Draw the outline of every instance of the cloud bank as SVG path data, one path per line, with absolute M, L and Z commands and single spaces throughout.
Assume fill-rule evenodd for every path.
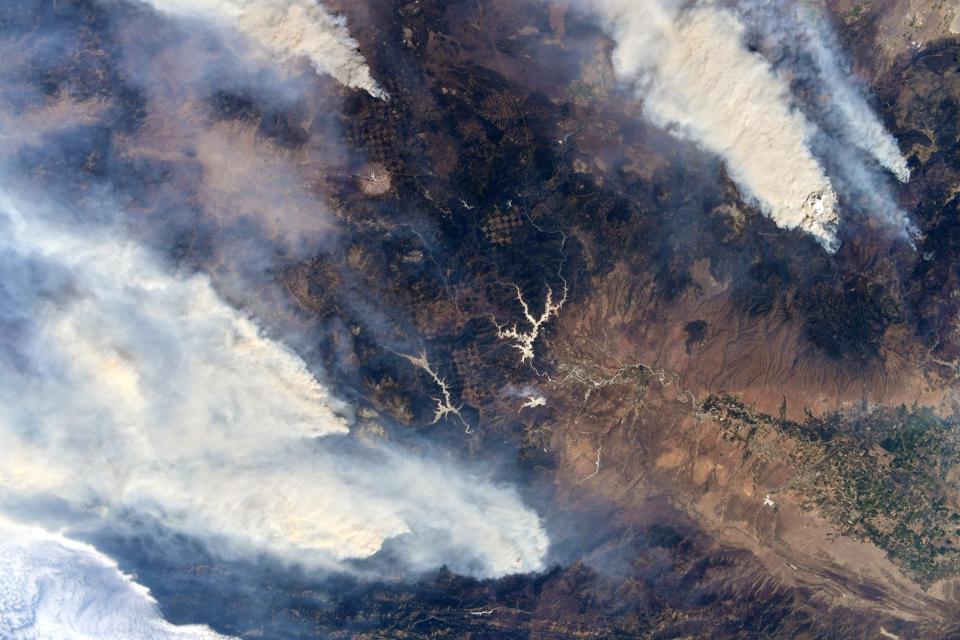
M 0 290 L 0 381 L 0 503 L 11 513 L 44 500 L 62 501 L 81 518 L 107 518 L 129 511 L 145 514 L 176 530 L 208 541 L 222 553 L 267 553 L 316 568 L 349 569 L 346 561 L 370 558 L 386 546 L 407 570 L 421 571 L 445 565 L 461 573 L 482 577 L 541 569 L 548 542 L 537 515 L 525 506 L 515 491 L 466 470 L 376 441 L 367 443 L 348 435 L 349 410 L 333 397 L 295 353 L 263 333 L 252 319 L 220 300 L 206 275 L 169 274 L 147 251 L 124 235 L 119 225 L 85 223 L 80 215 L 46 210 L 8 195 L 0 199 L 0 267 L 6 276 Z
M 804 53 L 817 62 L 813 82 L 823 85 L 833 101 L 828 111 L 817 114 L 841 125 L 847 137 L 903 181 L 910 176 L 893 138 L 884 129 L 862 96 L 846 79 L 821 30 L 800 13 L 781 15 L 780 3 L 741 2 L 739 12 L 710 2 L 684 3 L 674 0 L 593 0 L 587 4 L 603 17 L 616 41 L 613 62 L 617 75 L 634 84 L 644 103 L 644 112 L 652 121 L 724 158 L 729 174 L 747 199 L 755 203 L 782 228 L 804 230 L 829 250 L 837 248 L 838 202 L 837 187 L 818 155 L 823 130 L 796 103 L 785 75 L 760 53 L 746 46 L 748 27 L 773 40 L 789 43 L 799 32 Z M 866 189 L 852 172 L 839 179 L 840 183 Z
M 146 0 L 153 6 L 161 11 L 184 17 L 204 19 L 237 30 L 273 56 L 287 60 L 306 58 L 318 72 L 329 74 L 346 86 L 365 90 L 374 97 L 383 98 L 387 96 L 373 78 L 369 68 L 359 51 L 357 43 L 350 35 L 344 18 L 331 15 L 317 0 Z
M 6 640 L 180 640 L 229 640 L 204 626 L 194 625 L 176 626 L 163 619 L 148 590 L 120 571 L 115 563 L 92 547 L 33 527 L 25 527 L 0 518 L 0 636 Z

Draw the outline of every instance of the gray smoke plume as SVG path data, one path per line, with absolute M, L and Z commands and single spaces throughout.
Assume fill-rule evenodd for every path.
M 548 541 L 540 520 L 514 489 L 420 441 L 401 447 L 371 428 L 355 428 L 352 408 L 338 398 L 326 373 L 290 347 L 300 337 L 272 318 L 288 303 L 272 272 L 276 255 L 305 260 L 337 227 L 315 181 L 342 159 L 329 121 L 325 81 L 314 74 L 276 74 L 235 30 L 161 17 L 142 5 L 110 4 L 116 15 L 103 18 L 90 44 L 61 34 L 88 34 L 83 12 L 63 11 L 46 31 L 31 22 L 24 33 L 0 31 L 0 45 L 21 54 L 2 58 L 6 80 L 0 83 L 0 267 L 5 275 L 0 290 L 0 510 L 9 517 L 90 532 L 133 515 L 206 543 L 213 552 L 230 556 L 263 555 L 318 571 L 363 572 L 358 562 L 386 554 L 402 571 L 414 574 L 444 565 L 464 574 L 486 577 L 542 568 Z M 66 83 L 55 90 L 39 89 L 34 80 L 61 60 L 46 53 L 51 45 L 76 48 Z M 201 258 L 193 262 L 174 259 L 180 238 L 199 236 L 203 230 Z M 243 110 L 225 113 L 211 106 L 222 92 L 242 100 Z M 282 126 L 271 131 L 273 109 Z M 292 45 L 278 53 L 306 51 Z
M 0 258 L 6 276 L 0 296 L 0 321 L 7 328 L 0 353 L 4 373 L 0 394 L 0 502 L 10 509 L 29 501 L 56 498 L 88 518 L 108 517 L 119 509 L 151 515 L 171 528 L 244 552 L 264 551 L 314 567 L 345 569 L 341 561 L 372 557 L 391 539 L 408 568 L 418 572 L 445 564 L 461 572 L 484 577 L 540 569 L 548 542 L 536 514 L 525 507 L 514 490 L 492 483 L 473 473 L 375 442 L 346 442 L 350 412 L 314 376 L 299 356 L 263 333 L 251 318 L 222 302 L 205 276 L 166 273 L 145 249 L 125 237 L 116 225 L 86 227 L 6 195 L 0 201 L 0 216 L 4 229 Z
M 770 0 L 739 0 L 735 6 L 743 22 L 756 32 L 763 51 L 777 71 L 788 71 L 791 77 L 803 79 L 817 89 L 816 105 L 827 125 L 835 127 L 837 135 L 868 154 L 905 184 L 910 178 L 910 171 L 895 138 L 888 132 L 866 100 L 865 90 L 853 75 L 824 17 L 805 4 L 777 2 Z
M 812 234 L 828 251 L 837 248 L 838 182 L 853 191 L 857 198 L 870 188 L 874 200 L 880 199 L 882 208 L 874 212 L 902 231 L 906 226 L 892 198 L 884 188 L 879 193 L 863 182 L 864 166 L 844 172 L 841 163 L 829 158 L 834 131 L 821 126 L 823 119 L 842 131 L 843 142 L 855 144 L 903 181 L 910 177 L 895 141 L 884 129 L 859 90 L 843 72 L 826 33 L 804 8 L 783 9 L 783 3 L 744 0 L 730 8 L 708 1 L 690 3 L 673 0 L 589 0 L 583 4 L 603 18 L 616 42 L 612 60 L 618 76 L 635 86 L 648 119 L 724 158 L 730 176 L 748 199 L 754 202 L 782 228 L 797 228 Z M 814 62 L 806 76 L 832 98 L 831 105 L 812 114 L 793 96 L 786 72 L 788 65 L 777 64 L 747 46 L 749 36 L 792 51 L 791 60 L 798 60 L 801 54 Z M 831 176 L 831 169 L 845 174 Z
M 268 53 L 284 60 L 303 58 L 309 61 L 317 71 L 331 75 L 344 85 L 365 90 L 375 97 L 382 98 L 387 96 L 372 77 L 368 66 L 359 52 L 356 41 L 351 37 L 343 19 L 332 15 L 316 0 L 146 0 L 158 9 L 175 15 L 204 19 L 238 31 L 243 34 Z

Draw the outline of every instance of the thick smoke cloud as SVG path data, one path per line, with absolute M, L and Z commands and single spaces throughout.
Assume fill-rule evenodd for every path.
M 817 107 L 828 115 L 825 123 L 835 125 L 838 134 L 846 141 L 872 156 L 880 165 L 895 175 L 901 183 L 910 180 L 910 171 L 895 139 L 886 129 L 868 103 L 862 88 L 858 86 L 839 52 L 840 48 L 833 35 L 826 26 L 826 20 L 801 3 L 785 3 L 766 0 L 743 0 L 736 5 L 738 14 L 746 25 L 756 31 L 763 51 L 775 68 L 785 68 L 793 78 L 801 78 L 817 88 Z
M 724 158 L 729 174 L 745 194 L 782 228 L 805 230 L 830 250 L 837 248 L 838 184 L 852 189 L 857 198 L 866 194 L 876 201 L 877 185 L 863 183 L 864 166 L 831 179 L 830 170 L 841 163 L 820 157 L 831 151 L 818 118 L 826 120 L 843 131 L 846 141 L 860 147 L 903 181 L 910 175 L 893 139 L 884 129 L 859 92 L 845 77 L 821 27 L 816 27 L 806 13 L 781 14 L 781 3 L 741 2 L 738 11 L 707 2 L 690 4 L 671 0 L 593 0 L 586 5 L 602 15 L 617 43 L 612 60 L 617 74 L 635 84 L 647 116 L 656 123 Z M 810 81 L 824 87 L 824 94 L 830 96 L 831 106 L 814 114 L 803 111 L 794 98 L 785 75 L 758 51 L 751 51 L 744 40 L 755 33 L 788 47 L 799 46 L 816 71 Z M 882 193 L 879 214 L 903 230 L 891 198 Z M 795 46 L 789 39 L 800 33 L 803 43 Z
M 385 97 L 385 94 L 372 77 L 368 66 L 358 50 L 356 41 L 351 37 L 343 19 L 330 14 L 316 0 L 146 0 L 158 9 L 175 15 L 205 19 L 239 31 L 272 55 L 282 59 L 306 58 L 318 72 L 330 74 L 344 85 L 365 90 L 375 97 Z
M 153 525 L 204 542 L 212 552 L 231 558 L 263 555 L 319 572 L 344 570 L 362 577 L 385 567 L 405 576 L 445 565 L 462 574 L 485 577 L 542 569 L 548 541 L 540 520 L 515 491 L 415 437 L 400 447 L 379 429 L 353 429 L 353 412 L 330 391 L 336 383 L 303 359 L 325 327 L 292 317 L 284 291 L 275 278 L 280 261 L 310 260 L 337 224 L 324 200 L 323 175 L 349 164 L 336 139 L 339 94 L 313 72 L 278 74 L 233 29 L 211 28 L 208 22 L 161 16 L 145 5 L 94 5 L 51 17 L 51 26 L 6 33 L 1 44 L 23 53 L 1 61 L 10 79 L 0 84 L 0 171 L 7 185 L 0 192 L 0 455 L 0 512 L 12 518 L 81 530 L 92 536 L 107 528 L 150 537 Z M 249 25 L 266 25 L 243 13 L 282 7 L 281 19 L 292 19 L 297 4 L 245 4 L 227 16 L 247 21 L 237 29 L 281 57 L 309 53 L 297 35 L 282 48 L 274 40 L 287 32 L 250 34 Z M 324 59 L 342 79 L 375 93 L 375 86 L 342 73 L 345 31 L 341 22 L 324 23 L 320 8 L 305 28 L 338 26 L 323 36 L 341 40 Z M 50 43 L 74 48 L 67 80 L 54 90 L 36 85 L 60 59 L 46 54 Z M 201 248 L 180 252 L 184 237 Z
M 445 564 L 459 572 L 484 577 L 540 569 L 548 542 L 537 515 L 525 507 L 514 490 L 491 483 L 470 472 L 387 446 L 346 437 L 348 411 L 315 379 L 299 356 L 264 334 L 251 319 L 220 300 L 206 276 L 167 274 L 144 249 L 124 236 L 118 225 L 81 223 L 79 217 L 46 212 L 8 196 L 0 201 L 3 236 L 0 253 L 5 279 L 0 294 L 0 322 L 5 327 L 0 355 L 0 497 L 9 510 L 55 498 L 81 518 L 108 517 L 124 511 L 139 512 L 232 553 L 266 552 L 316 568 L 346 569 L 345 560 L 369 558 L 387 544 L 404 566 L 417 572 Z
M 867 101 L 867 89 L 858 82 L 827 24 L 827 20 L 810 6 L 798 3 L 780 3 L 763 0 L 741 0 L 736 5 L 738 14 L 748 29 L 747 37 L 780 75 L 791 79 L 797 103 L 818 127 L 813 146 L 816 154 L 824 160 L 835 186 L 858 210 L 865 212 L 878 222 L 904 237 L 910 234 L 912 224 L 892 193 L 891 182 L 879 168 L 883 168 L 904 183 L 910 180 L 910 171 L 895 139 L 886 129 Z
M 92 547 L 34 527 L 25 527 L 0 518 L 0 636 L 6 640 L 173 640 L 229 640 L 206 627 L 197 625 L 174 626 L 162 618 L 148 590 L 120 571 L 115 563 Z

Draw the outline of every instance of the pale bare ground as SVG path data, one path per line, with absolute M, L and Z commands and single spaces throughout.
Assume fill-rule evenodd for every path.
M 554 390 L 557 401 L 570 400 L 556 416 L 546 446 L 559 453 L 560 466 L 557 481 L 560 492 L 571 504 L 587 505 L 599 501 L 611 501 L 621 506 L 621 525 L 644 524 L 643 506 L 651 496 L 666 497 L 712 535 L 716 544 L 749 550 L 770 575 L 755 577 L 759 584 L 773 577 L 782 585 L 812 589 L 822 606 L 861 609 L 907 621 L 917 621 L 934 626 L 951 619 L 957 603 L 956 581 L 944 581 L 925 591 L 911 580 L 873 544 L 842 535 L 816 508 L 803 507 L 803 499 L 789 486 L 796 473 L 788 461 L 793 441 L 768 433 L 759 448 L 769 447 L 769 458 L 745 459 L 737 443 L 720 437 L 722 430 L 712 417 L 699 414 L 691 404 L 678 399 L 676 386 L 654 379 L 623 378 L 621 382 L 595 388 L 584 394 L 574 392 L 580 382 L 555 382 Z
M 745 318 L 732 308 L 729 285 L 714 280 L 704 259 L 691 270 L 701 290 L 666 306 L 657 302 L 656 293 L 622 265 L 594 283 L 593 294 L 585 304 L 569 306 L 560 317 L 548 343 L 562 373 L 553 379 L 549 405 L 564 404 L 563 410 L 555 409 L 547 447 L 561 453 L 558 480 L 572 501 L 586 503 L 598 497 L 624 506 L 624 521 L 652 495 L 665 495 L 723 544 L 750 550 L 782 584 L 813 588 L 828 605 L 858 608 L 925 623 L 950 620 L 957 601 L 957 581 L 941 581 L 926 591 L 912 581 L 875 545 L 842 535 L 817 508 L 809 508 L 791 486 L 797 472 L 787 460 L 796 442 L 768 434 L 759 446 L 772 452 L 768 459 L 745 462 L 738 444 L 721 438 L 721 425 L 698 411 L 696 400 L 710 393 L 732 393 L 760 410 L 777 416 L 785 399 L 787 417 L 802 419 L 806 407 L 818 414 L 866 403 L 893 404 L 919 402 L 950 414 L 952 387 L 937 380 L 926 366 L 924 350 L 899 331 L 886 336 L 876 369 L 836 364 L 806 341 L 796 315 Z M 705 341 L 688 349 L 684 325 L 695 318 L 709 322 Z
M 889 405 L 920 403 L 948 416 L 955 410 L 956 388 L 952 378 L 944 375 L 943 367 L 932 361 L 920 342 L 902 328 L 893 327 L 885 334 L 878 358 L 865 364 L 831 357 L 806 339 L 800 313 L 785 314 L 777 309 L 766 315 L 748 316 L 733 307 L 730 283 L 718 283 L 709 273 L 703 259 L 691 272 L 701 289 L 667 305 L 660 303 L 654 290 L 622 265 L 592 283 L 594 294 L 586 303 L 571 307 L 560 317 L 558 332 L 572 343 L 576 336 L 586 358 L 610 369 L 640 363 L 676 374 L 695 397 L 726 393 L 735 395 L 762 412 L 777 415 L 786 402 L 786 417 L 802 420 L 806 410 L 822 414 L 867 403 Z M 707 322 L 705 341 L 688 348 L 685 327 L 693 319 Z

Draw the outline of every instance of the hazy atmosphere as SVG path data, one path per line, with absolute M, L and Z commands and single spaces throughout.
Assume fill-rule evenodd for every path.
M 140 640 L 349 638 L 960 639 L 960 269 L 960 12 L 951 4 L 928 1 L 470 0 L 391 2 L 324 0 L 10 0 L 0 13 L 0 640 Z

